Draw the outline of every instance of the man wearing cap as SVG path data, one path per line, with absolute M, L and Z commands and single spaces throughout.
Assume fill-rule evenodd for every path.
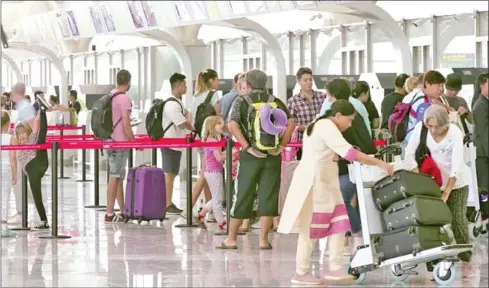
M 468 133 L 465 121 L 468 121 L 469 123 L 473 123 L 473 119 L 472 114 L 469 109 L 467 103 L 464 98 L 457 95 L 462 90 L 462 78 L 458 74 L 453 73 L 448 75 L 447 76 L 447 80 L 445 86 L 445 98 L 448 103 L 450 107 L 457 111 L 460 116 L 465 132 Z
M 272 248 L 268 240 L 268 235 L 272 227 L 273 218 L 278 216 L 278 206 L 281 171 L 281 152 L 291 137 L 295 124 L 285 104 L 279 99 L 275 97 L 273 101 L 279 109 L 285 112 L 287 120 L 287 126 L 278 146 L 274 150 L 262 151 L 252 146 L 251 140 L 248 136 L 249 112 L 249 105 L 245 97 L 249 97 L 253 103 L 262 102 L 268 102 L 270 95 L 266 92 L 267 76 L 262 70 L 254 69 L 247 72 L 245 76 L 247 95 L 242 97 L 238 97 L 234 102 L 230 118 L 229 129 L 241 146 L 239 165 L 232 205 L 230 214 L 231 218 L 229 225 L 229 234 L 225 241 L 216 248 L 225 249 L 237 249 L 237 235 L 243 219 L 248 219 L 252 217 L 254 194 L 258 194 L 259 204 L 259 214 L 261 223 L 260 244 L 260 249 L 267 250 Z

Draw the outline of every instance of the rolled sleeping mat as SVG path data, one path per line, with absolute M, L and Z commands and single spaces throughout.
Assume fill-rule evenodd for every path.
M 267 133 L 271 135 L 277 135 L 281 134 L 285 131 L 287 124 L 287 116 L 283 110 L 274 108 L 272 108 L 268 103 L 260 108 L 261 120 L 261 125 L 263 130 Z M 271 116 L 273 116 L 273 122 L 271 117 Z

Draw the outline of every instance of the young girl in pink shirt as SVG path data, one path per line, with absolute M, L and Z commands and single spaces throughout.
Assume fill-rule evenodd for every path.
M 204 148 L 204 154 L 205 168 L 204 175 L 211 192 L 212 198 L 196 216 L 196 219 L 203 224 L 205 216 L 208 212 L 213 212 L 214 216 L 215 216 L 220 230 L 226 229 L 226 221 L 221 204 L 224 193 L 224 182 L 223 173 L 224 169 L 223 164 L 226 159 L 226 152 L 222 151 L 221 147 L 211 147 L 207 148 Z M 224 121 L 218 116 L 210 116 L 205 121 L 203 126 L 202 141 L 207 142 L 216 142 L 220 141 L 224 130 Z

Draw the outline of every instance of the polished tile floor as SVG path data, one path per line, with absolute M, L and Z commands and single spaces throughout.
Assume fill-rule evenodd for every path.
M 197 228 L 176 229 L 175 224 L 182 223 L 183 219 L 177 216 L 172 216 L 163 223 L 156 222 L 145 225 L 131 224 L 107 224 L 103 222 L 103 213 L 84 208 L 84 206 L 93 204 L 93 183 L 74 183 L 72 179 L 60 180 L 59 199 L 59 233 L 72 236 L 69 240 L 46 240 L 37 238 L 50 232 L 22 232 L 15 238 L 1 240 L 2 252 L 2 287 L 222 287 L 290 287 L 290 278 L 294 272 L 297 237 L 272 234 L 270 241 L 274 248 L 270 251 L 258 251 L 258 241 L 259 229 L 239 238 L 240 249 L 236 251 L 223 251 L 214 249 L 225 237 L 212 235 L 216 226 L 210 225 L 208 231 Z M 474 256 L 477 269 L 474 277 L 462 280 L 458 275 L 453 287 L 488 287 L 488 241 L 486 236 L 475 243 Z M 391 281 L 388 268 L 368 273 L 364 286 L 415 286 L 420 287 L 437 286 L 424 275 L 410 277 L 402 283 Z M 176 191 L 174 199 L 177 206 L 184 207 L 185 197 L 178 191 L 184 191 L 184 186 L 182 182 L 181 189 Z M 319 272 L 323 260 L 319 248 L 314 254 L 314 269 Z M 49 193 L 45 194 L 44 200 L 50 218 L 51 212 L 51 198 Z M 34 205 L 29 204 L 29 216 L 31 220 L 36 218 Z M 51 182 L 47 176 L 43 189 L 48 192 Z M 101 172 L 101 182 L 105 184 L 105 179 Z M 103 196 L 100 203 L 106 203 Z M 421 266 L 418 271 L 423 271 Z

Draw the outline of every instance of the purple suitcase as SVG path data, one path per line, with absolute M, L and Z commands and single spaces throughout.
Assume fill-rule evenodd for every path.
M 132 219 L 137 219 L 139 223 L 142 221 L 158 220 L 163 221 L 166 215 L 166 189 L 164 172 L 159 167 L 144 167 L 130 168 L 128 169 L 128 173 L 126 189 L 125 209 L 126 222 Z

